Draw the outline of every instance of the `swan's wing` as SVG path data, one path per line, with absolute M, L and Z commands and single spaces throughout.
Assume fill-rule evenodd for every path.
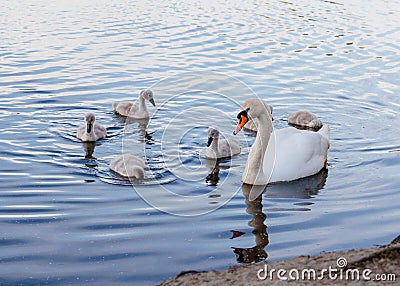
M 127 116 L 130 114 L 128 113 L 136 112 L 137 108 L 138 107 L 134 104 L 129 102 L 119 102 L 114 104 L 114 111 L 122 115 Z
M 218 150 L 219 154 L 217 155 L 221 155 L 220 154 L 227 157 L 230 156 L 235 155 L 240 153 L 241 149 L 240 145 L 238 141 L 232 138 L 228 138 L 226 139 L 220 140 L 218 146 Z
M 329 144 L 325 138 L 316 132 L 300 130 L 293 128 L 285 128 L 274 132 L 273 131 L 267 150 L 263 165 L 265 174 L 268 175 L 268 172 L 272 172 L 271 182 L 282 181 L 288 181 L 311 175 L 317 173 L 324 165 L 326 158 Z
M 128 177 L 138 177 L 139 174 L 142 178 L 143 172 L 145 165 L 144 161 L 140 158 L 133 155 L 127 154 L 125 154 L 123 155 L 118 156 L 111 161 L 109 166 L 111 170 L 118 173 L 123 176 Z
M 80 139 L 81 138 L 84 133 L 85 135 L 86 129 L 86 125 L 83 125 L 79 126 L 77 130 L 76 137 Z
M 125 167 L 123 162 L 122 155 L 115 157 L 110 163 L 109 165 L 110 169 L 114 171 L 115 172 L 120 173 L 125 170 Z
M 131 103 L 128 109 L 128 113 L 127 111 L 128 114 L 133 114 L 137 113 L 139 109 L 137 104 Z
M 107 135 L 107 129 L 103 126 L 97 122 L 95 122 L 95 130 L 98 136 L 106 137 Z
M 136 156 L 128 154 L 125 154 L 124 156 L 125 164 L 128 166 L 140 166 L 141 168 L 145 168 L 145 164 L 144 160 Z
M 227 140 L 232 149 L 234 148 L 235 149 L 241 149 L 240 144 L 238 140 L 232 138 L 228 138 Z

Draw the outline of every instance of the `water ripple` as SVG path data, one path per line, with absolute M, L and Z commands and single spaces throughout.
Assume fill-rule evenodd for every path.
M 281 1 L 264 3 L 249 1 L 159 3 L 150 0 L 140 4 L 114 1 L 94 3 L 86 1 L 63 2 L 45 1 L 29 3 L 14 0 L 0 3 L 0 24 L 7 28 L 2 33 L 0 85 L 2 95 L 0 100 L 1 154 L 0 175 L 1 273 L 0 284 L 42 285 L 99 284 L 144 285 L 155 284 L 186 269 L 213 269 L 244 262 L 243 257 L 272 260 L 324 251 L 366 247 L 389 242 L 395 235 L 399 213 L 398 184 L 399 144 L 396 135 L 400 131 L 398 75 L 399 71 L 399 5 L 395 2 L 369 1 L 367 6 L 363 1 Z M 231 160 L 220 162 L 218 187 L 207 185 L 205 179 L 210 171 L 202 152 L 206 142 L 207 125 L 216 123 L 228 136 L 234 125 L 239 105 L 252 95 L 249 89 L 274 107 L 274 128 L 287 127 L 287 113 L 300 109 L 309 109 L 331 126 L 331 145 L 327 169 L 309 178 L 290 183 L 269 185 L 261 199 L 252 203 L 246 199 L 246 190 L 241 188 L 240 177 L 254 134 L 245 132 L 241 140 L 243 153 Z M 141 89 L 153 88 L 157 105 L 144 137 L 139 123 L 117 117 L 110 108 L 113 101 L 135 101 Z M 204 216 L 183 218 L 159 212 L 142 200 L 140 193 L 145 191 L 158 196 L 158 188 L 170 187 L 176 194 L 198 196 L 192 204 L 181 205 L 179 200 L 168 201 L 172 210 L 185 212 L 213 205 L 221 208 Z M 147 157 L 146 179 L 131 182 L 111 172 L 107 166 L 114 156 L 121 154 L 124 144 Z M 91 145 L 76 140 L 75 132 L 89 110 L 107 129 L 108 137 Z M 235 77 L 235 81 L 204 76 L 210 71 Z M 171 118 L 175 118 L 176 125 L 171 126 L 167 142 L 163 141 L 164 131 Z M 223 204 L 228 191 L 238 191 L 227 204 Z M 244 232 L 242 236 L 230 240 L 231 230 Z M 242 90 L 238 81 L 245 83 L 250 88 Z M 197 178 L 196 184 L 182 177 Z M 159 195 L 160 201 L 167 201 L 167 196 Z M 186 169 L 176 173 L 182 163 Z

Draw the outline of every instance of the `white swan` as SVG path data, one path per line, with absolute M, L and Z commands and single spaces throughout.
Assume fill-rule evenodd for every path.
M 230 138 L 229 140 L 225 139 L 219 140 L 219 132 L 216 128 L 210 127 L 208 129 L 208 141 L 205 153 L 207 158 L 220 158 L 229 157 L 241 153 L 241 148 L 237 140 Z
M 106 128 L 101 125 L 97 122 L 95 120 L 95 115 L 92 113 L 86 113 L 85 118 L 86 124 L 80 126 L 77 131 L 76 137 L 84 142 L 93 142 L 105 137 L 106 137 L 107 133 Z
M 248 123 L 244 127 L 244 129 L 249 130 L 247 131 L 257 132 L 257 128 L 254 122 L 250 119 Z M 264 101 L 264 104 L 266 107 L 267 112 L 270 112 L 272 116 L 273 108 L 272 106 L 267 104 Z M 272 119 L 273 121 L 273 118 Z
M 243 183 L 254 185 L 264 185 L 274 182 L 295 180 L 304 177 L 315 174 L 319 171 L 326 165 L 329 146 L 329 126 L 325 125 L 317 132 L 305 130 L 301 130 L 291 127 L 278 130 L 273 132 L 272 122 L 270 113 L 266 112 L 265 108 L 260 99 L 249 99 L 243 105 L 243 110 L 238 115 L 239 122 L 233 134 L 237 134 L 251 117 L 256 124 L 258 129 L 255 141 L 250 151 L 242 179 Z
M 128 154 L 125 154 L 118 156 L 111 161 L 109 166 L 111 170 L 121 175 L 122 176 L 130 178 L 144 178 L 144 174 L 145 162 L 140 158 L 136 156 Z
M 300 111 L 293 112 L 288 115 L 288 124 L 292 125 L 317 129 L 321 128 L 323 124 L 322 123 L 320 119 L 314 114 L 308 111 L 304 110 L 298 110 Z
M 155 103 L 153 97 L 153 92 L 150 90 L 144 90 L 142 91 L 141 91 L 138 99 L 138 103 L 122 102 L 114 102 L 113 105 L 114 112 L 123 116 L 124 116 L 141 119 L 139 118 L 148 118 L 149 116 L 145 102 L 146 100 L 150 102 L 155 107 Z

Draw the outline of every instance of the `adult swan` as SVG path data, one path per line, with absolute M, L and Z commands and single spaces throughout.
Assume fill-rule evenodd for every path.
M 250 151 L 242 179 L 243 183 L 254 185 L 265 185 L 273 182 L 290 181 L 309 176 L 318 173 L 327 163 L 327 155 L 329 147 L 329 126 L 325 125 L 317 132 L 301 130 L 291 127 L 281 129 L 273 132 L 271 113 L 265 107 L 262 100 L 258 99 L 248 99 L 242 106 L 243 110 L 237 116 L 239 121 L 233 135 L 238 133 L 247 122 L 251 119 L 255 122 L 258 130 L 255 141 Z

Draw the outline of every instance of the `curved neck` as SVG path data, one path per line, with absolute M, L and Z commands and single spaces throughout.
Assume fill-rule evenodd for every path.
M 255 141 L 251 148 L 243 175 L 243 182 L 248 184 L 252 184 L 256 185 L 265 183 L 259 183 L 266 181 L 264 177 L 263 168 L 263 164 L 264 158 L 270 138 L 272 131 L 272 123 L 271 119 L 267 113 L 263 113 L 258 117 L 253 119 L 253 120 L 257 127 L 257 133 Z
M 210 148 L 218 155 L 219 153 L 218 151 L 219 147 L 218 149 L 219 143 L 219 138 L 213 138 L 212 142 L 210 146 Z
M 139 101 L 138 105 L 139 111 L 144 111 L 146 110 L 145 99 L 141 96 L 139 96 L 138 101 Z

